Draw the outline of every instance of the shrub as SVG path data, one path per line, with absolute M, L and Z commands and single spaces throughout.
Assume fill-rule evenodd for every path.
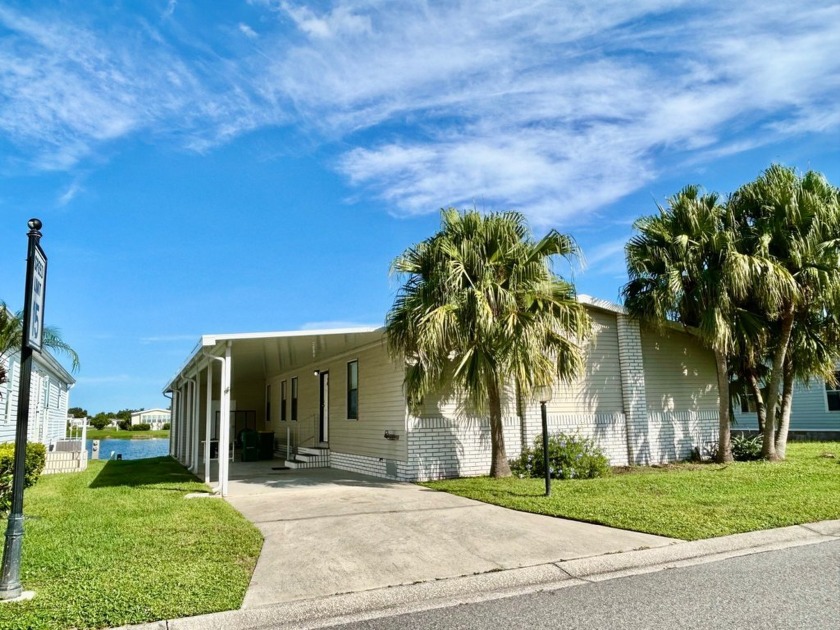
M 5 513 L 10 509 L 13 477 L 14 455 L 14 444 L 10 443 L 0 444 L 0 513 Z M 36 483 L 45 465 L 46 455 L 46 450 L 43 444 L 37 443 L 27 443 L 25 462 L 25 488 L 30 487 Z
M 549 465 L 552 479 L 593 478 L 609 474 L 610 469 L 608 460 L 592 439 L 560 433 L 549 435 Z M 542 436 L 538 436 L 534 444 L 534 448 L 524 450 L 520 457 L 511 461 L 512 472 L 522 477 L 543 478 L 544 474 Z
M 146 423 L 139 423 L 135 425 L 131 425 L 131 430 L 134 431 L 149 431 L 151 428 L 150 424 Z
M 732 453 L 735 461 L 748 461 L 760 459 L 762 455 L 762 450 L 763 440 L 761 435 L 750 436 L 744 435 L 734 435 L 731 440 Z
M 89 424 L 97 430 L 103 430 L 110 422 L 110 418 L 102 414 L 98 414 L 91 419 Z
M 166 422 L 168 423 L 164 423 L 162 427 L 162 430 L 170 430 L 170 423 Z

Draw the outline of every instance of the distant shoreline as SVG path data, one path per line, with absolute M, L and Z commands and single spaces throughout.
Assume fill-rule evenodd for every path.
M 109 430 L 88 430 L 86 435 L 87 439 L 115 439 L 132 440 L 155 439 L 165 439 L 169 438 L 169 431 L 145 431 Z

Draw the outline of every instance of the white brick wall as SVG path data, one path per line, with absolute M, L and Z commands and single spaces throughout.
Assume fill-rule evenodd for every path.
M 694 447 L 708 448 L 717 441 L 719 429 L 718 411 L 697 411 L 650 413 L 649 424 L 651 451 L 651 463 L 657 464 L 686 459 L 690 456 Z
M 645 372 L 643 360 L 640 328 L 638 321 L 617 313 L 617 330 L 619 341 L 619 356 L 624 412 L 626 420 L 627 460 L 629 464 L 642 465 L 651 463 L 651 446 L 648 425 L 648 414 L 646 400 Z

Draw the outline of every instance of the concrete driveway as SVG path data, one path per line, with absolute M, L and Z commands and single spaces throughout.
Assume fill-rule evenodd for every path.
M 564 560 L 671 544 L 672 539 L 514 511 L 411 485 L 329 469 L 271 471 L 270 461 L 251 464 L 238 464 L 231 471 L 228 502 L 261 529 L 265 542 L 242 607 L 248 608 L 338 594 L 536 565 Z

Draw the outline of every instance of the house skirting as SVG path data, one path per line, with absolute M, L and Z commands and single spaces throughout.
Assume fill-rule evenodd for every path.
M 358 473 L 402 481 L 425 481 L 438 479 L 486 475 L 491 468 L 490 420 L 480 418 L 457 420 L 441 417 L 411 418 L 407 433 L 408 462 L 332 451 L 330 457 L 330 467 Z M 592 439 L 607 457 L 611 466 L 624 466 L 640 463 L 628 458 L 628 453 L 643 452 L 646 464 L 662 464 L 689 458 L 695 446 L 707 454 L 713 449 L 718 437 L 718 414 L 713 411 L 646 413 L 643 421 L 628 428 L 624 413 L 583 414 L 550 414 L 547 419 L 549 433 L 563 433 Z M 532 447 L 541 434 L 541 417 L 538 408 L 529 410 L 522 418 L 508 417 L 503 420 L 506 451 L 509 458 L 515 458 L 522 452 L 524 436 L 526 447 Z

